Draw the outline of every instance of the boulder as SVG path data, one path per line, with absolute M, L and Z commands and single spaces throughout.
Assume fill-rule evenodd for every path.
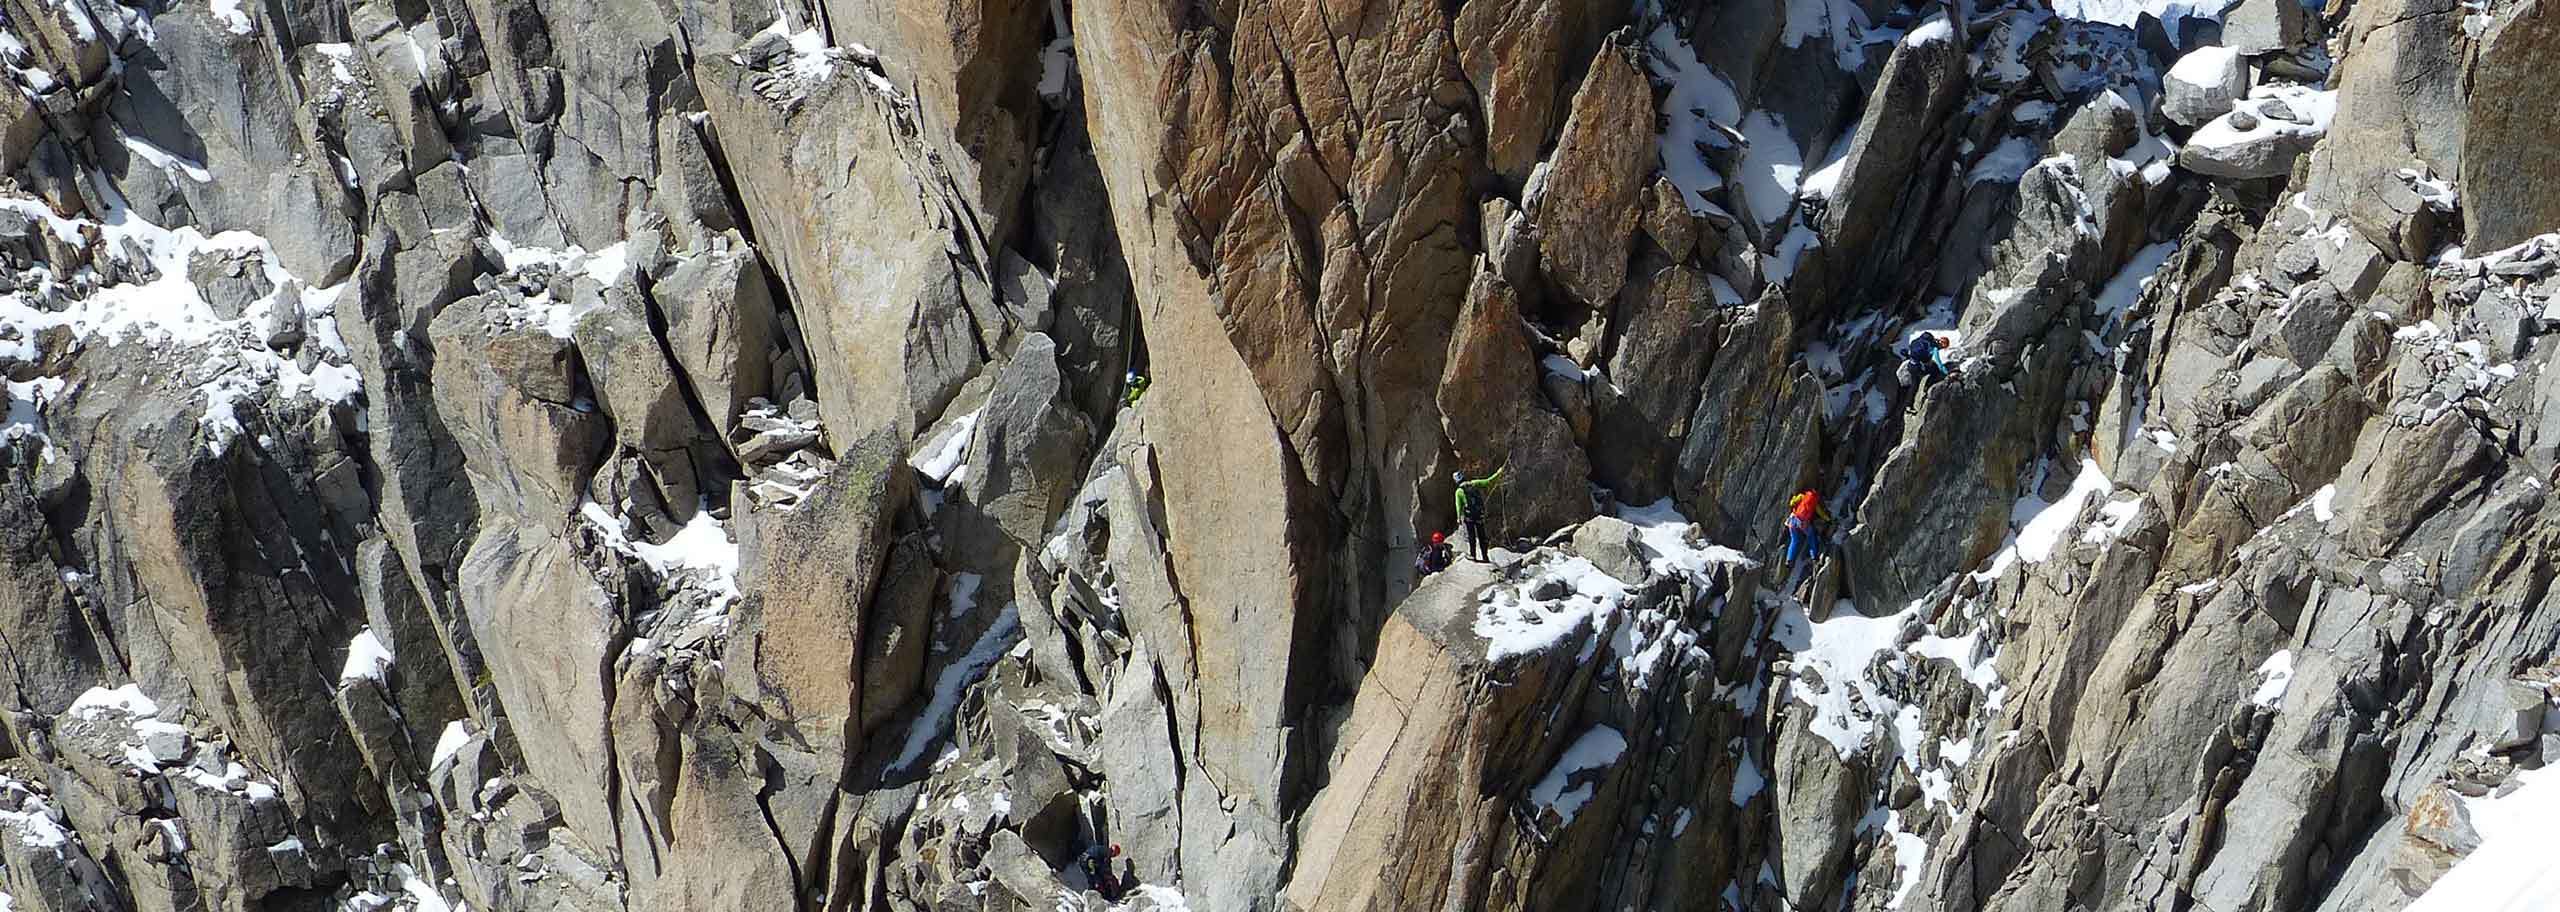
M 731 431 L 751 399 L 771 396 L 773 351 L 780 339 L 775 309 L 760 258 L 734 230 L 716 236 L 711 249 L 690 255 L 679 253 L 649 288 L 649 297 L 664 315 L 666 349 L 718 432 Z
M 2300 115 L 2274 102 L 2253 98 L 2199 127 L 2179 150 L 2176 163 L 2196 173 L 2215 178 L 2246 180 L 2286 176 L 2292 172 L 2295 159 L 2315 145 L 2323 133 L 2319 124 L 2301 122 Z
M 1629 586 L 1642 585 L 1652 574 L 1646 563 L 1649 554 L 1639 542 L 1637 528 L 1624 520 L 1610 516 L 1596 516 L 1581 523 L 1575 530 L 1571 540 L 1572 551 L 1588 560 L 1605 573 Z
M 2203 47 L 2187 52 L 2164 75 L 2162 109 L 2172 121 L 2191 128 L 2198 127 L 2231 111 L 2235 102 L 2247 96 L 2249 86 L 2247 65 L 2238 52 L 2228 47 Z M 2290 0 L 2265 0 L 2270 3 L 2285 4 Z
M 2256 56 L 2286 52 L 2309 44 L 2316 35 L 2318 23 L 2299 0 L 2240 0 L 2223 14 L 2221 40 L 2230 51 L 2241 55 Z
M 705 435 L 699 426 L 653 329 L 637 289 L 625 282 L 602 287 L 583 279 L 574 284 L 572 309 L 580 312 L 571 334 L 601 410 L 611 421 L 619 444 L 649 455 L 682 449 Z M 691 515 L 687 503 L 678 518 Z

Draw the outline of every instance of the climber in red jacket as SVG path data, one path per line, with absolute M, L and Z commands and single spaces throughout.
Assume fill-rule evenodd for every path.
M 1827 525 L 1832 519 L 1822 505 L 1819 493 L 1815 490 L 1808 488 L 1791 497 L 1788 516 L 1785 522 L 1786 535 L 1785 560 L 1790 566 L 1794 565 L 1800 552 L 1809 559 L 1818 560 L 1821 544 L 1819 525 Z

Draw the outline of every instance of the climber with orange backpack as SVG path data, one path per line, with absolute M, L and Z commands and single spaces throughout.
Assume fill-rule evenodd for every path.
M 1800 552 L 1809 560 L 1819 560 L 1821 547 L 1821 527 L 1830 523 L 1831 517 L 1821 503 L 1820 495 L 1816 490 L 1809 488 L 1796 493 L 1790 500 L 1788 516 L 1785 521 L 1786 539 L 1784 559 L 1789 566 L 1794 566 Z

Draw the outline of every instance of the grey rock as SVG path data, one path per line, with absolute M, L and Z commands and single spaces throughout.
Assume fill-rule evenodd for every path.
M 1616 517 L 1598 516 L 1585 521 L 1575 529 L 1572 539 L 1572 552 L 1589 560 L 1605 573 L 1630 585 L 1640 585 L 1652 575 L 1647 563 L 1648 551 L 1638 542 L 1636 527 Z
M 2253 56 L 2288 51 L 2306 44 L 2316 33 L 2316 23 L 2301 3 L 2290 0 L 2241 0 L 2224 14 L 2222 37 L 2224 44 L 2241 54 Z
M 261 257 L 252 249 L 197 253 L 189 262 L 188 277 L 218 317 L 225 319 L 238 319 L 251 303 L 267 296 L 275 287 L 263 271 Z
M 2234 104 L 2248 93 L 2249 81 L 2246 61 L 2237 53 L 2225 48 L 2201 48 L 2190 52 L 2175 65 L 2163 82 L 2162 109 L 2172 121 L 2193 128 L 2231 112 Z

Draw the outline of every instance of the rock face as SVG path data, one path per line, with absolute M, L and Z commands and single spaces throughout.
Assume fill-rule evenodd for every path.
M 2546 859 L 2560 750 L 2560 505 L 2560 167 L 2542 133 L 2560 37 L 2549 3 L 2362 2 L 2324 15 L 2284 0 L 2159 16 L 2098 4 L 1426 2 L 363 0 L 314 4 L 0 0 L 0 379 L 0 910 L 1439 910 L 1444 909 L 2365 910 L 2457 906 Z M 1423 573 L 1422 542 L 1457 527 L 1450 477 L 1494 472 L 1484 561 Z M 1810 488 L 1828 505 L 1818 557 L 1784 552 L 1786 505 Z M 1947 342 L 1942 380 L 1902 358 L 1920 332 Z M 1117 847 L 1106 884 L 1078 860 Z

